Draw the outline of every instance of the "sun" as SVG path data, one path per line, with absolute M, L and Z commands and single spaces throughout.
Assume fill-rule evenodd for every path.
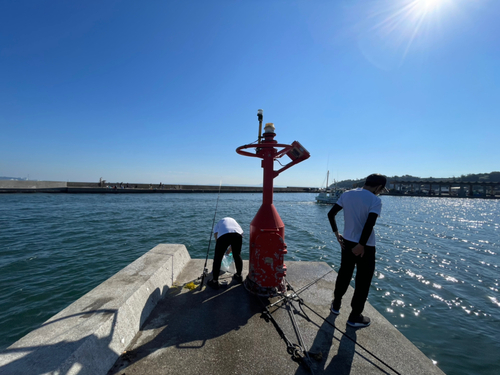
M 448 1 L 446 0 L 413 0 L 410 6 L 414 7 L 415 11 L 425 14 L 429 12 L 433 12 L 438 10 Z
M 412 32 L 419 29 L 426 23 L 431 23 L 435 22 L 437 18 L 441 18 L 445 12 L 445 8 L 449 6 L 454 0 L 380 0 L 376 9 L 373 10 L 372 18 L 377 19 L 377 23 L 375 29 L 379 28 L 391 32 L 398 29 L 400 33 L 402 28 Z
M 460 0 L 374 0 L 372 4 L 367 10 L 366 17 L 360 23 L 358 42 L 359 47 L 367 59 L 375 65 L 383 69 L 391 69 L 396 66 L 400 66 L 409 54 L 413 54 L 425 51 L 429 46 L 439 40 L 449 23 L 453 18 L 453 11 Z

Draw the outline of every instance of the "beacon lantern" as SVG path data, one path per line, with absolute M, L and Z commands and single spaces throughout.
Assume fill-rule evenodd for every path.
M 299 142 L 295 141 L 290 145 L 280 144 L 275 140 L 275 127 L 273 123 L 265 124 L 264 131 L 261 135 L 262 128 L 263 110 L 258 110 L 259 136 L 257 143 L 240 146 L 235 150 L 238 154 L 262 159 L 263 177 L 263 200 L 260 208 L 250 225 L 250 249 L 249 272 L 244 284 L 246 289 L 255 294 L 262 296 L 270 297 L 286 291 L 286 287 L 284 278 L 286 274 L 286 266 L 284 262 L 284 256 L 287 252 L 285 237 L 284 225 L 273 203 L 273 179 L 287 169 L 309 158 L 310 154 Z M 292 160 L 278 170 L 274 171 L 274 161 L 285 155 Z M 245 151 L 248 149 L 255 149 L 255 152 Z

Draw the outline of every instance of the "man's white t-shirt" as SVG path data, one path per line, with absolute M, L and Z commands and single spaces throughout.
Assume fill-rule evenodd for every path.
M 214 234 L 217 234 L 217 238 L 219 238 L 223 235 L 229 233 L 234 233 L 243 234 L 243 231 L 239 224 L 234 219 L 229 217 L 226 217 L 218 221 L 214 229 Z
M 346 240 L 358 243 L 360 239 L 365 224 L 368 217 L 369 213 L 375 213 L 380 217 L 382 206 L 382 202 L 380 198 L 371 192 L 362 188 L 357 188 L 343 193 L 336 203 L 344 209 L 344 229 L 343 236 Z M 373 230 L 366 244 L 369 246 L 375 246 L 375 231 Z

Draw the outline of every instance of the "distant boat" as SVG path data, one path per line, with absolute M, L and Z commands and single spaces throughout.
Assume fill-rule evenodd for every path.
M 326 189 L 320 191 L 316 198 L 315 198 L 317 203 L 326 204 L 335 204 L 340 197 L 343 192 L 343 190 L 336 187 L 333 190 L 329 188 L 328 184 L 329 172 L 328 170 L 327 175 Z

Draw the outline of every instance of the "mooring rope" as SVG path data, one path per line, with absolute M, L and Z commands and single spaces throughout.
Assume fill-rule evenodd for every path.
M 295 321 L 291 319 L 297 336 L 300 343 L 294 343 L 288 338 L 279 324 L 274 318 L 270 309 L 271 306 L 266 305 L 262 300 L 261 297 L 257 297 L 264 307 L 262 315 L 267 322 L 271 322 L 277 331 L 279 335 L 284 341 L 287 346 L 287 351 L 291 356 L 292 360 L 297 362 L 306 365 L 310 372 L 314 375 L 314 371 L 312 365 L 309 355 L 305 349 L 300 331 L 298 326 Z M 289 299 L 285 299 L 285 304 L 293 301 Z M 275 310 L 273 312 L 282 307 L 282 305 Z

